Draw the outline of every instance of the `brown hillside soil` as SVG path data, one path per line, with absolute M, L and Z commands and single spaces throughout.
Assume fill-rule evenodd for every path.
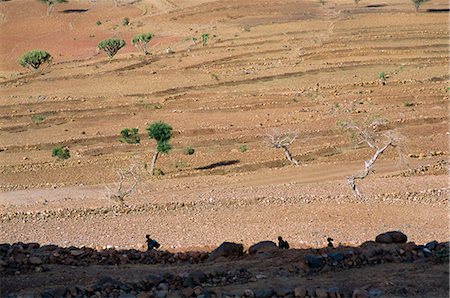
M 322 247 L 329 235 L 338 243 L 356 245 L 387 230 L 401 230 L 419 245 L 431 240 L 448 241 L 448 143 L 449 45 L 448 2 L 439 0 L 426 2 L 416 14 L 410 1 L 393 0 L 383 4 L 362 1 L 358 6 L 349 0 L 319 2 L 290 0 L 268 1 L 237 0 L 141 1 L 132 4 L 122 1 L 116 7 L 112 1 L 74 1 L 55 5 L 52 15 L 46 16 L 45 4 L 30 0 L 13 0 L 0 3 L 0 243 L 35 242 L 65 246 L 142 248 L 147 232 L 170 251 L 215 247 L 224 241 L 236 241 L 246 246 L 282 235 L 296 248 Z M 387 149 L 366 179 L 357 182 L 364 197 L 355 199 L 345 177 L 362 171 L 373 150 L 351 139 L 336 126 L 339 120 L 362 121 L 375 115 L 387 120 L 386 129 L 394 129 L 403 136 L 400 146 Z M 156 120 L 162 120 L 173 126 L 172 151 L 158 159 L 157 166 L 165 175 L 149 177 L 146 168 L 156 143 L 147 138 L 146 126 Z M 118 180 L 117 171 L 128 169 L 131 163 L 138 166 L 139 185 L 121 207 L 109 197 L 105 186 L 113 187 Z M 299 163 L 297 167 L 287 164 L 282 151 L 268 146 L 267 135 L 275 131 L 296 132 L 299 138 L 288 148 Z M 19 56 L 30 49 L 45 49 L 53 55 L 53 63 L 35 72 L 17 64 Z M 95 48 L 100 40 L 109 37 L 122 37 L 128 44 L 110 61 Z M 130 37 L 143 32 L 156 34 L 149 46 L 151 55 L 145 56 L 131 45 Z M 134 145 L 119 142 L 119 131 L 133 127 L 139 128 L 142 143 Z M 414 267 L 419 282 L 449 272 L 438 266 L 424 270 Z M 57 145 L 69 146 L 72 158 L 62 161 L 54 159 L 50 151 Z M 384 272 L 400 272 L 406 268 L 392 264 L 374 271 L 373 279 L 384 280 Z M 202 47 L 200 35 L 207 32 L 210 37 Z M 378 81 L 381 71 L 387 75 L 385 86 Z M 347 271 L 338 277 L 344 281 L 354 274 Z M 196 149 L 193 155 L 184 155 L 186 146 Z M 125 16 L 131 20 L 128 26 L 121 24 Z

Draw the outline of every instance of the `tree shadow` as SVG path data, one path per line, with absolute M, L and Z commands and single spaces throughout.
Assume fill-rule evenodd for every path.
M 442 9 L 427 9 L 426 12 L 435 13 L 446 13 L 447 11 L 447 14 L 450 10 L 449 8 L 444 8 Z
M 370 8 L 376 8 L 388 6 L 385 4 L 370 4 L 372 5 L 368 5 L 365 7 Z
M 84 13 L 88 11 L 88 9 L 68 9 L 61 11 L 61 13 Z
M 197 170 L 204 170 L 213 169 L 218 167 L 231 165 L 236 164 L 240 162 L 239 160 L 229 160 L 227 161 L 223 161 L 211 164 L 206 166 L 195 168 Z

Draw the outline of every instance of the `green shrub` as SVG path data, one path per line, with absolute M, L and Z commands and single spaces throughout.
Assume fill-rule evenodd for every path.
M 207 41 L 209 38 L 209 34 L 205 33 L 204 32 L 201 36 L 202 44 L 204 46 L 206 46 L 207 42 Z
M 109 58 L 111 60 L 121 48 L 125 46 L 125 42 L 123 39 L 113 38 L 109 38 L 111 39 L 107 39 L 100 41 L 97 47 L 101 50 L 105 51 Z
M 66 159 L 70 158 L 70 152 L 68 148 L 66 147 L 61 146 L 57 146 L 52 149 L 52 157 L 55 157 L 59 159 Z
M 149 53 L 147 48 L 148 44 L 153 37 L 153 34 L 151 33 L 142 33 L 133 37 L 131 41 L 134 46 L 140 50 L 146 55 Z
M 411 107 L 415 105 L 414 103 L 409 101 L 406 101 L 403 103 L 405 107 Z
M 99 19 L 96 23 L 97 26 L 100 26 L 102 23 Z
M 127 26 L 130 24 L 129 18 L 127 17 L 125 17 L 122 22 L 122 25 Z
M 243 153 L 247 151 L 248 150 L 248 146 L 244 144 L 239 146 L 239 151 Z
M 415 7 L 416 12 L 418 12 L 419 9 L 422 4 L 425 4 L 423 3 L 430 1 L 428 0 L 412 0 L 413 3 Z
M 185 147 L 183 151 L 185 155 L 193 155 L 195 153 L 195 149 L 191 147 Z
M 37 123 L 41 122 L 45 120 L 45 116 L 41 115 L 32 115 L 31 118 L 32 122 Z
M 32 50 L 22 55 L 19 60 L 19 64 L 24 67 L 30 67 L 36 70 L 37 69 L 44 63 L 50 63 L 52 58 L 52 57 L 48 52 L 41 50 Z
M 140 138 L 138 132 L 138 128 L 130 128 L 132 129 L 124 128 L 120 133 L 121 136 L 120 141 L 123 142 L 131 144 L 136 144 L 140 143 Z
M 156 176 L 163 176 L 164 174 L 164 173 L 161 169 L 157 168 L 156 167 L 153 171 L 153 175 Z
M 384 71 L 382 72 L 380 72 L 379 77 L 379 79 L 382 85 L 385 85 L 386 81 L 386 75 Z

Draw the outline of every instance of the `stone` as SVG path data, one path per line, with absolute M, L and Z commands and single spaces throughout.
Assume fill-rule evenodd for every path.
M 326 298 L 328 297 L 328 293 L 326 289 L 318 288 L 315 290 L 315 294 L 316 296 L 314 297 L 321 298 Z
M 250 255 L 252 255 L 261 252 L 265 252 L 272 251 L 278 248 L 275 242 L 271 241 L 261 241 L 251 246 L 248 251 Z
M 255 296 L 254 292 L 250 289 L 245 289 L 242 293 L 241 297 L 245 297 L 254 298 Z
M 208 256 L 208 261 L 213 261 L 221 257 L 227 258 L 232 257 L 238 257 L 243 255 L 243 246 L 244 245 L 231 242 L 223 242 L 219 247 L 212 251 L 209 257 Z
M 321 268 L 323 264 L 323 259 L 321 256 L 311 255 L 307 255 L 304 257 L 306 264 L 311 268 L 317 269 L 315 268 Z
M 261 288 L 263 289 L 258 289 L 254 290 L 254 297 L 257 298 L 268 298 L 273 296 L 274 292 L 275 291 L 271 288 Z
M 41 258 L 34 256 L 33 256 L 28 259 L 28 263 L 32 264 L 33 265 L 41 265 L 43 262 Z
M 340 253 L 330 253 L 332 254 L 328 254 L 328 258 L 329 256 L 333 261 L 340 262 L 343 260 L 344 260 L 344 255 Z
M 356 289 L 353 291 L 352 298 L 369 298 L 369 297 L 368 293 L 364 290 L 360 289 Z
M 424 246 L 430 250 L 433 250 L 437 247 L 438 243 L 437 241 L 432 241 L 428 243 Z
M 183 288 L 181 291 L 182 295 L 185 297 L 190 297 L 194 295 L 194 289 L 190 287 L 186 287 L 188 288 Z
M 307 289 L 303 287 L 296 287 L 294 290 L 294 295 L 295 297 L 299 297 L 303 298 L 306 297 L 307 291 Z
M 70 254 L 73 256 L 79 256 L 84 254 L 84 251 L 82 250 L 70 250 Z
M 206 275 L 203 271 L 199 270 L 196 270 L 192 272 L 191 271 L 190 275 L 192 279 L 193 282 L 198 285 L 199 284 L 203 283 L 207 280 L 207 276 Z
M 292 288 L 284 287 L 280 287 L 275 290 L 275 293 L 277 297 L 283 297 L 289 295 L 291 295 L 293 293 L 293 289 Z
M 378 243 L 406 243 L 407 241 L 407 236 L 403 233 L 399 231 L 392 231 L 384 233 L 383 233 L 377 236 L 375 240 Z

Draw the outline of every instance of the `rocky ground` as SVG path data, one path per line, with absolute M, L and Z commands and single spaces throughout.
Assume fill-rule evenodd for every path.
M 282 296 L 353 297 L 447 297 L 448 287 L 448 198 L 448 136 L 448 82 L 448 2 L 439 0 L 427 1 L 417 13 L 409 0 L 393 0 L 383 4 L 374 2 L 295 0 L 264 1 L 244 0 L 209 0 L 75 1 L 55 5 L 52 15 L 46 16 L 46 5 L 34 0 L 0 1 L 0 237 L 1 249 L 1 294 L 37 292 L 47 296 L 161 296 L 167 295 L 204 296 Z M 347 177 L 361 172 L 374 151 L 339 129 L 338 123 L 349 121 L 362 124 L 372 118 L 385 119 L 381 132 L 396 134 L 396 146 L 386 149 L 365 179 L 357 182 L 363 196 L 356 199 L 347 182 Z M 281 234 L 293 248 L 209 261 L 209 252 L 225 241 L 243 244 L 244 251 L 259 241 L 276 239 Z M 158 158 L 157 167 L 163 175 L 151 177 L 146 169 L 155 145 L 145 132 L 149 122 L 164 120 L 173 126 L 172 151 Z M 109 197 L 120 180 L 116 172 L 126 169 L 135 164 L 139 186 L 120 204 Z M 21 68 L 16 61 L 21 54 L 33 48 L 45 49 L 53 55 L 53 64 L 34 72 Z M 289 165 L 282 150 L 271 147 L 268 135 L 289 132 L 298 136 L 289 148 L 299 166 Z M 113 36 L 124 38 L 127 44 L 110 62 L 95 46 L 101 39 Z M 402 230 L 414 244 L 361 244 L 387 230 Z M 141 55 L 128 40 L 142 31 L 156 34 L 149 45 L 151 55 Z M 120 143 L 119 132 L 124 128 L 139 128 L 140 144 Z M 143 253 L 146 233 L 162 244 L 160 252 Z M 57 144 L 70 148 L 71 158 L 57 161 L 50 153 Z M 328 236 L 334 238 L 338 249 L 323 249 Z M 207 32 L 210 37 L 205 46 L 194 41 Z M 420 246 L 434 240 L 439 242 L 433 249 Z M 184 153 L 188 146 L 196 150 L 191 156 Z
M 41 246 L 35 243 L 0 244 L 1 296 L 6 297 L 83 297 L 353 297 L 444 297 L 448 294 L 448 277 L 449 243 L 430 242 L 423 246 L 407 241 L 406 235 L 397 231 L 377 235 L 376 241 L 367 241 L 358 247 L 340 246 L 336 248 L 308 249 L 279 249 L 272 240 L 257 243 L 244 252 L 242 244 L 226 242 L 210 253 L 199 251 L 173 253 L 158 250 L 148 251 L 107 249 L 98 251 L 90 248 L 63 248 L 52 245 Z

